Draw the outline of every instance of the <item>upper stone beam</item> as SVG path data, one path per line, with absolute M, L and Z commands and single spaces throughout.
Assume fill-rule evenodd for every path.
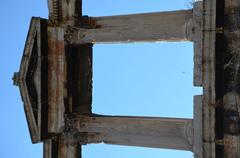
M 181 10 L 179 11 L 162 12 L 139 14 L 126 15 L 118 16 L 96 17 L 87 18 L 83 19 L 79 19 L 80 23 L 84 26 L 76 27 L 72 27 L 66 32 L 71 32 L 66 38 L 67 42 L 73 44 L 96 43 L 105 43 L 128 42 L 142 42 L 165 41 L 181 41 L 192 40 L 192 37 L 188 36 L 193 34 L 188 31 L 192 31 L 192 24 L 191 20 L 193 15 L 191 10 Z

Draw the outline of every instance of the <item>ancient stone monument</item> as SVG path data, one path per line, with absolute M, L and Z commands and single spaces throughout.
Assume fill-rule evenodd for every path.
M 14 74 L 14 84 L 19 85 L 31 137 L 33 143 L 44 142 L 44 158 L 81 158 L 81 145 L 91 143 L 105 143 L 110 144 L 186 150 L 192 151 L 195 158 L 240 158 L 240 122 L 239 118 L 240 106 L 240 29 L 240 2 L 236 0 L 207 0 L 194 2 L 193 9 L 174 11 L 102 17 L 90 17 L 82 15 L 82 0 L 48 0 L 49 14 L 49 19 L 32 17 L 19 72 Z M 108 116 L 91 113 L 92 98 L 92 47 L 94 43 L 123 42 L 162 41 L 183 41 L 186 40 L 194 42 L 194 86 L 203 86 L 203 95 L 194 97 L 194 119 L 150 117 L 137 117 Z

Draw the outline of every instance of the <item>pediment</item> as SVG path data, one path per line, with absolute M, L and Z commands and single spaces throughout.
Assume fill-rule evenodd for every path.
M 47 132 L 47 123 L 43 121 L 46 120 L 47 114 L 47 54 L 47 20 L 33 17 L 31 21 L 29 30 L 26 41 L 21 63 L 19 72 L 15 74 L 15 81 L 19 86 L 24 106 L 25 113 L 30 133 L 32 142 L 36 143 L 41 141 Z

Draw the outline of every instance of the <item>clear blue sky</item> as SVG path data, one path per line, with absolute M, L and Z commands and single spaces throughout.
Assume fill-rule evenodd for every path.
M 193 52 L 192 43 L 187 42 L 183 43 L 164 43 L 113 44 L 101 45 L 94 45 L 94 74 L 93 112 L 102 114 L 171 117 L 192 118 L 193 104 L 193 95 L 201 93 L 201 89 L 193 87 Z M 23 109 L 23 105 L 18 88 L 13 86 L 11 79 L 13 72 L 18 71 L 31 16 L 38 16 L 47 18 L 48 13 L 46 0 L 17 0 L 13 1 L 5 0 L 0 0 L 0 49 L 1 53 L 0 64 L 0 96 L 1 102 L 0 119 L 1 123 L 0 132 L 0 158 L 42 158 L 42 144 L 32 146 Z M 83 13 L 92 16 L 114 15 L 172 10 L 186 9 L 191 7 L 190 0 L 140 0 L 83 0 Z M 194 155 L 191 152 L 135 147 L 113 146 L 100 144 L 83 146 L 83 158 L 147 158 L 151 157 L 166 158 L 190 158 Z

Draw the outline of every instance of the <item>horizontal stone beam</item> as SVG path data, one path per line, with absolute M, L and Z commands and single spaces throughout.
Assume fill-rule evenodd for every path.
M 181 10 L 179 11 L 160 12 L 152 13 L 138 14 L 117 16 L 97 17 L 86 17 L 80 20 L 80 27 L 69 27 L 65 36 L 65 40 L 69 43 L 73 44 L 96 43 L 108 43 L 131 42 L 142 42 L 165 41 L 183 41 L 192 40 L 192 32 L 192 20 L 193 15 L 192 10 Z
M 92 117 L 82 116 L 77 118 L 75 122 L 76 124 L 75 130 L 77 130 L 77 134 L 73 137 L 74 141 L 78 141 L 80 144 L 99 143 L 114 144 L 118 145 L 135 146 L 147 147 L 160 148 L 175 149 L 180 150 L 187 150 L 192 151 L 193 137 L 192 119 L 183 119 L 165 118 L 143 117 L 130 117 L 108 116 L 96 116 Z

